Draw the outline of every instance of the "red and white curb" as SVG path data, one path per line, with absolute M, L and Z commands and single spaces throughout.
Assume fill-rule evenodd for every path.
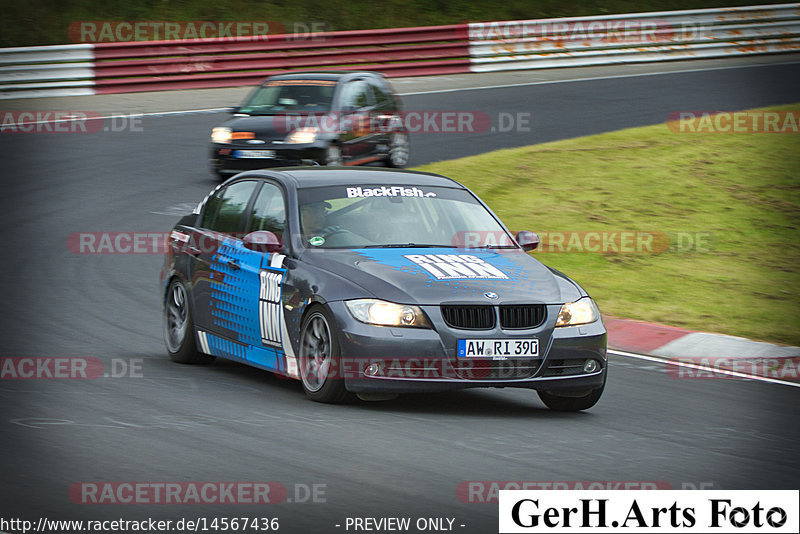
M 687 378 L 760 378 L 767 381 L 800 386 L 800 347 L 779 345 L 727 335 L 702 332 L 652 323 L 609 317 L 605 317 L 604 322 L 607 328 L 609 352 L 613 354 L 636 356 L 673 365 L 687 371 L 671 373 Z

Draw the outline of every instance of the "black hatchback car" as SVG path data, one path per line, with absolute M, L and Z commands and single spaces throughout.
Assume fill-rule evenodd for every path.
M 281 166 L 308 165 L 358 165 L 381 160 L 390 167 L 404 167 L 409 159 L 409 141 L 407 132 L 403 126 L 401 102 L 384 76 L 374 72 L 305 72 L 270 76 L 249 95 L 241 106 L 233 109 L 233 117 L 212 130 L 210 153 L 211 170 L 223 178 L 242 171 Z
M 544 403 L 554 410 L 584 410 L 595 404 L 603 392 L 607 373 L 606 330 L 594 302 L 579 284 L 526 254 L 539 243 L 533 232 L 520 232 L 514 237 L 474 194 L 453 180 L 434 174 L 366 167 L 352 168 L 307 167 L 249 171 L 219 185 L 195 210 L 172 229 L 162 277 L 165 340 L 169 354 L 178 363 L 203 363 L 220 356 L 299 380 L 311 400 L 336 403 L 354 395 L 373 400 L 377 396 L 478 387 L 516 387 L 536 390 Z

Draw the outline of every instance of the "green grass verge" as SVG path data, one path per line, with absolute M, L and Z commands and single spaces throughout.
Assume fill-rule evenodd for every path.
M 418 167 L 460 180 L 489 204 L 511 229 L 542 231 L 614 231 L 633 230 L 666 232 L 677 245 L 678 236 L 703 236 L 703 249 L 691 250 L 675 246 L 663 253 L 537 253 L 537 259 L 572 276 L 590 292 L 605 314 L 800 346 L 800 219 L 800 133 L 755 133 L 751 134 L 675 133 L 662 124 L 490 153 Z M 798 104 L 770 110 L 798 110 Z

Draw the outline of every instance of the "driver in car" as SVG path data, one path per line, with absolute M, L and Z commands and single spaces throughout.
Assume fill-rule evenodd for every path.
M 324 237 L 327 235 L 341 230 L 341 227 L 337 225 L 326 225 L 327 215 L 327 210 L 331 208 L 331 204 L 325 201 L 305 204 L 301 206 L 301 222 L 304 235 L 309 241 L 315 237 Z

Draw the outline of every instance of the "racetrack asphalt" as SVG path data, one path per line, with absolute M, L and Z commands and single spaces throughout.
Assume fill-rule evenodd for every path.
M 401 397 L 394 401 L 335 406 L 306 402 L 299 384 L 232 362 L 218 361 L 208 366 L 184 366 L 170 363 L 162 343 L 158 275 L 162 260 L 157 254 L 81 255 L 67 249 L 68 237 L 77 232 L 164 232 L 217 183 L 206 169 L 206 136 L 226 114 L 212 112 L 141 117 L 140 127 L 82 135 L 4 134 L 0 140 L 4 185 L 0 208 L 5 252 L 0 286 L 4 299 L 0 353 L 4 357 L 83 357 L 99 359 L 107 376 L 91 380 L 0 380 L 0 451 L 3 457 L 0 517 L 67 519 L 127 519 L 231 516 L 280 517 L 282 532 L 339 533 L 347 516 L 453 517 L 459 533 L 496 532 L 497 507 L 484 501 L 485 492 L 464 495 L 459 489 L 471 481 L 486 489 L 489 481 L 603 481 L 658 482 L 674 488 L 751 489 L 796 489 L 800 480 L 800 463 L 795 452 L 800 430 L 795 424 L 800 388 L 750 379 L 700 379 L 671 371 L 666 363 L 611 354 L 608 389 L 596 407 L 584 413 L 560 414 L 548 411 L 531 391 L 502 389 Z M 678 72 L 574 81 L 540 80 L 556 73 L 517 73 L 496 80 L 483 76 L 472 85 L 510 85 L 497 88 L 434 93 L 462 80 L 419 80 L 421 90 L 405 80 L 395 82 L 409 109 L 468 109 L 489 113 L 531 111 L 532 131 L 476 134 L 421 134 L 412 141 L 412 166 L 491 150 L 662 122 L 677 110 L 742 109 L 795 102 L 800 91 L 800 65 L 777 55 L 769 65 L 747 66 L 736 60 L 705 72 Z M 147 482 L 272 481 L 287 487 L 289 500 L 276 504 L 86 504 L 69 491 L 84 482 Z M 167 96 L 180 102 L 157 109 L 141 104 L 157 95 L 117 95 L 120 99 L 4 102 L 3 109 L 79 109 L 115 113 L 209 109 L 237 103 L 230 95 L 213 101 L 196 101 L 194 95 L 176 93 Z M 316 483 L 317 501 L 304 494 Z M 596 78 L 571 69 L 569 77 Z

